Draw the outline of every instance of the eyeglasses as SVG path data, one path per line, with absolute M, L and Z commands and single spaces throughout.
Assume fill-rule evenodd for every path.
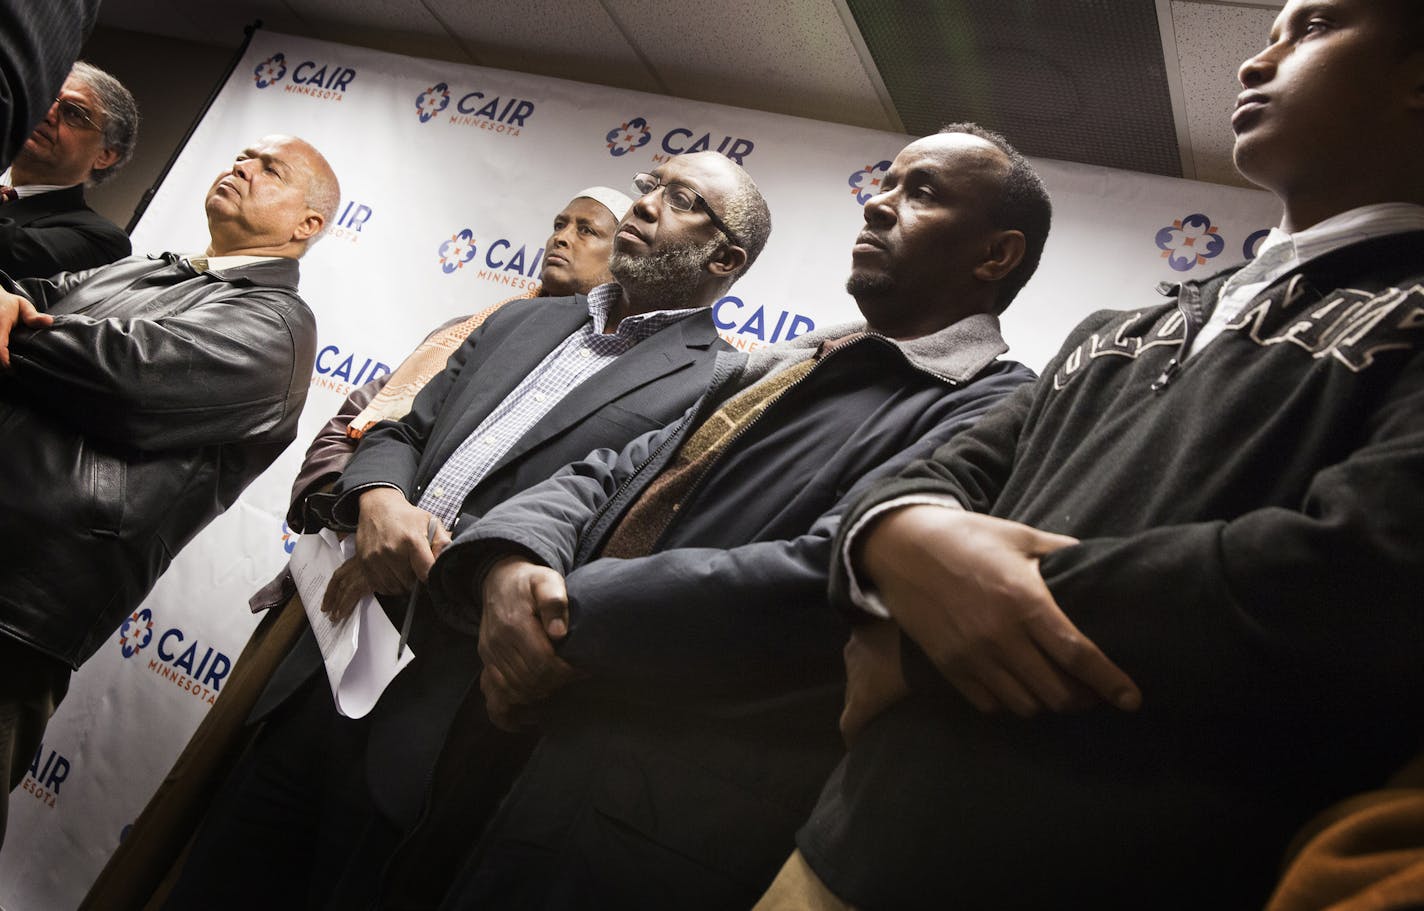
M 659 177 L 646 173 L 639 173 L 634 177 L 632 186 L 639 196 L 650 195 L 661 187 L 664 192 L 664 200 L 676 211 L 691 212 L 700 206 L 714 225 L 735 244 L 740 246 L 741 242 L 737 236 L 716 213 L 702 195 L 685 184 L 675 181 L 665 182 Z
M 72 101 L 57 97 L 55 104 L 58 110 L 59 119 L 69 128 L 77 130 L 92 130 L 100 133 L 103 129 L 95 121 L 90 113 L 82 106 Z

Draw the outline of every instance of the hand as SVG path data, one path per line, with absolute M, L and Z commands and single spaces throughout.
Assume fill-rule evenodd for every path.
M 426 579 L 437 555 L 451 540 L 441 523 L 429 513 L 409 503 L 402 492 L 394 488 L 378 487 L 363 492 L 359 497 L 360 515 L 356 536 L 356 555 L 374 591 L 391 595 L 404 593 Z
M 894 622 L 875 621 L 855 626 L 843 652 L 847 676 L 845 704 L 840 720 L 840 729 L 846 743 L 849 747 L 865 724 L 910 693 L 902 671 L 900 659 L 900 629 Z
M 891 511 L 871 527 L 856 558 L 901 628 L 923 649 L 944 676 L 975 706 L 985 712 L 1004 707 L 1025 717 L 1045 708 L 1062 713 L 1105 700 L 1123 710 L 1136 710 L 1142 697 L 1133 681 L 1078 630 L 1057 605 L 1038 571 L 1038 557 L 1077 543 L 1075 538 L 1043 532 L 1027 525 L 946 507 L 917 505 Z
M 16 325 L 23 325 L 33 329 L 47 327 L 53 324 L 53 317 L 39 312 L 29 300 L 19 295 L 0 290 L 0 367 L 7 369 L 11 367 L 10 344 L 10 336 Z
M 490 720 L 496 727 L 506 731 L 517 733 L 531 724 L 528 717 L 527 706 L 520 702 L 509 687 L 502 674 L 495 668 L 486 665 L 481 672 L 480 685 L 485 701 L 486 711 Z
M 361 561 L 355 557 L 345 562 L 338 568 L 329 581 L 320 610 L 334 622 L 341 622 L 349 616 L 362 598 L 374 592 L 366 576 Z
M 542 700 L 577 676 L 576 670 L 555 653 L 553 643 L 567 635 L 568 623 L 567 593 L 562 575 L 521 557 L 507 557 L 495 563 L 483 580 L 482 597 L 483 604 L 479 634 L 479 654 L 507 702 L 531 704 Z

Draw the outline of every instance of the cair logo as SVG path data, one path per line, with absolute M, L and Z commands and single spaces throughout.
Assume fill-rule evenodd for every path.
M 133 612 L 120 628 L 119 639 L 122 654 L 125 659 L 131 658 L 150 643 L 153 637 L 153 623 L 151 611 L 146 608 Z
M 534 290 L 538 285 L 544 249 L 541 245 L 531 255 L 528 250 L 529 244 L 521 244 L 506 238 L 497 239 L 485 245 L 482 257 L 472 230 L 467 228 L 452 235 L 440 244 L 438 249 L 440 268 L 445 274 L 453 274 L 470 264 L 478 279 L 506 286 L 520 292 Z
M 324 236 L 346 240 L 355 243 L 359 241 L 361 231 L 373 213 L 371 208 L 364 204 L 349 200 L 334 224 L 328 227 Z
M 891 160 L 882 160 L 877 163 L 867 165 L 851 174 L 848 180 L 850 191 L 858 204 L 864 206 L 869 199 L 882 192 L 882 181 L 891 164 Z
M 442 82 L 429 87 L 416 98 L 416 108 L 420 122 L 425 123 L 432 119 L 449 105 L 450 95 L 447 83 Z
M 633 152 L 647 144 L 651 139 L 651 133 L 645 119 L 638 117 L 630 120 L 609 131 L 606 136 L 606 143 L 611 155 L 617 157 Z
M 281 80 L 287 71 L 284 54 L 278 53 L 257 65 L 254 71 L 255 86 L 259 89 L 264 89 Z
M 393 368 L 373 357 L 346 352 L 334 345 L 327 345 L 318 351 L 314 364 L 313 386 L 327 389 L 348 396 L 353 389 L 384 375 L 390 374 Z
M 299 535 L 295 531 L 291 529 L 288 523 L 284 520 L 281 526 L 281 541 L 284 552 L 289 555 L 293 553 Z
M 153 633 L 154 619 L 151 610 L 143 609 L 134 613 L 120 630 L 120 646 L 124 659 L 133 658 L 152 643 L 153 647 L 147 656 L 147 669 L 210 705 L 214 703 L 222 682 L 232 668 L 232 660 L 222 652 L 185 633 L 180 627 L 170 627 L 155 637 Z
M 311 60 L 304 60 L 291 67 L 290 81 L 283 87 L 284 92 L 305 95 L 319 99 L 340 102 L 357 74 L 355 68 Z M 258 65 L 254 71 L 254 79 L 257 89 L 266 89 L 283 80 L 288 72 L 287 61 L 284 53 L 277 53 Z
M 1205 214 L 1196 213 L 1175 221 L 1172 225 L 1159 229 L 1154 237 L 1156 245 L 1173 270 L 1184 272 L 1204 264 L 1221 253 L 1225 246 L 1225 241 L 1218 229 Z
M 745 165 L 744 159 L 753 152 L 755 144 L 752 140 L 724 135 L 720 136 L 710 131 L 702 131 L 682 126 L 675 126 L 662 134 L 651 156 L 652 163 L 661 163 L 681 154 L 703 151 L 717 151 L 740 165 Z M 626 120 L 604 134 L 604 143 L 611 156 L 619 157 L 633 153 L 650 143 L 655 132 L 644 117 L 634 117 Z
M 752 308 L 740 297 L 728 295 L 718 300 L 712 305 L 712 315 L 715 324 L 727 342 L 742 350 L 752 350 L 781 341 L 787 341 L 815 328 L 815 321 L 806 315 L 782 310 L 768 312 L 764 306 Z M 768 330 L 768 324 L 774 316 L 774 322 Z
M 448 111 L 447 124 L 480 129 L 517 138 L 537 108 L 533 101 L 510 96 L 490 95 L 478 90 L 465 93 L 456 98 L 448 82 L 438 82 L 428 87 L 415 98 L 415 109 L 420 123 L 427 123 Z
M 63 781 L 67 779 L 72 769 L 71 761 L 53 749 L 46 751 L 42 741 L 28 768 L 28 773 L 23 781 L 22 790 L 33 795 L 44 805 L 50 809 L 55 808 L 57 798 Z
M 464 228 L 453 234 L 446 240 L 442 242 L 438 250 L 440 269 L 447 274 L 451 274 L 463 268 L 465 264 L 475 258 L 477 252 L 472 229 Z

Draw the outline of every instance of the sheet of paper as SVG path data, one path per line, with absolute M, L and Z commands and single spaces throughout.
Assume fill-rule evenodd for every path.
M 396 654 L 400 635 L 373 596 L 366 596 L 346 619 L 335 623 L 319 609 L 333 573 L 354 553 L 354 538 L 339 541 L 335 532 L 324 529 L 318 534 L 301 536 L 294 547 L 289 566 L 323 657 L 337 710 L 344 716 L 358 719 L 368 713 L 391 681 L 415 657 L 408 646 L 398 661 Z

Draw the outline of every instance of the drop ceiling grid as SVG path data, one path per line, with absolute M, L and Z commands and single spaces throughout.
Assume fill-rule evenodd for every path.
M 695 16 L 687 5 L 659 0 L 606 0 L 609 8 L 674 96 L 881 129 L 892 129 L 874 85 L 832 0 L 784 0 L 775 4 L 748 0 L 726 0 L 715 5 L 715 16 Z
M 849 0 L 849 5 L 909 132 L 930 132 L 946 121 L 970 119 L 1001 131 L 1026 154 L 1180 176 L 1181 166 L 1154 5 L 1140 0 L 1057 0 L 1052 4 L 1011 0 L 955 0 L 932 5 L 888 4 L 875 0 Z
M 440 22 L 420 0 L 285 0 L 312 28 L 312 34 L 323 40 L 368 47 L 375 46 L 398 53 L 437 59 L 471 62 L 469 56 L 450 35 Z
M 517 4 L 497 3 L 473 5 L 467 0 L 424 0 L 480 65 L 650 92 L 663 91 L 655 75 L 647 68 L 599 0 L 526 0 Z
M 1198 179 L 1242 186 L 1251 186 L 1236 171 L 1232 162 L 1234 135 L 1230 127 L 1230 116 L 1241 88 L 1236 76 L 1240 63 L 1263 47 L 1277 11 L 1273 9 L 1173 0 L 1171 6 L 1189 133 L 1191 137 Z

